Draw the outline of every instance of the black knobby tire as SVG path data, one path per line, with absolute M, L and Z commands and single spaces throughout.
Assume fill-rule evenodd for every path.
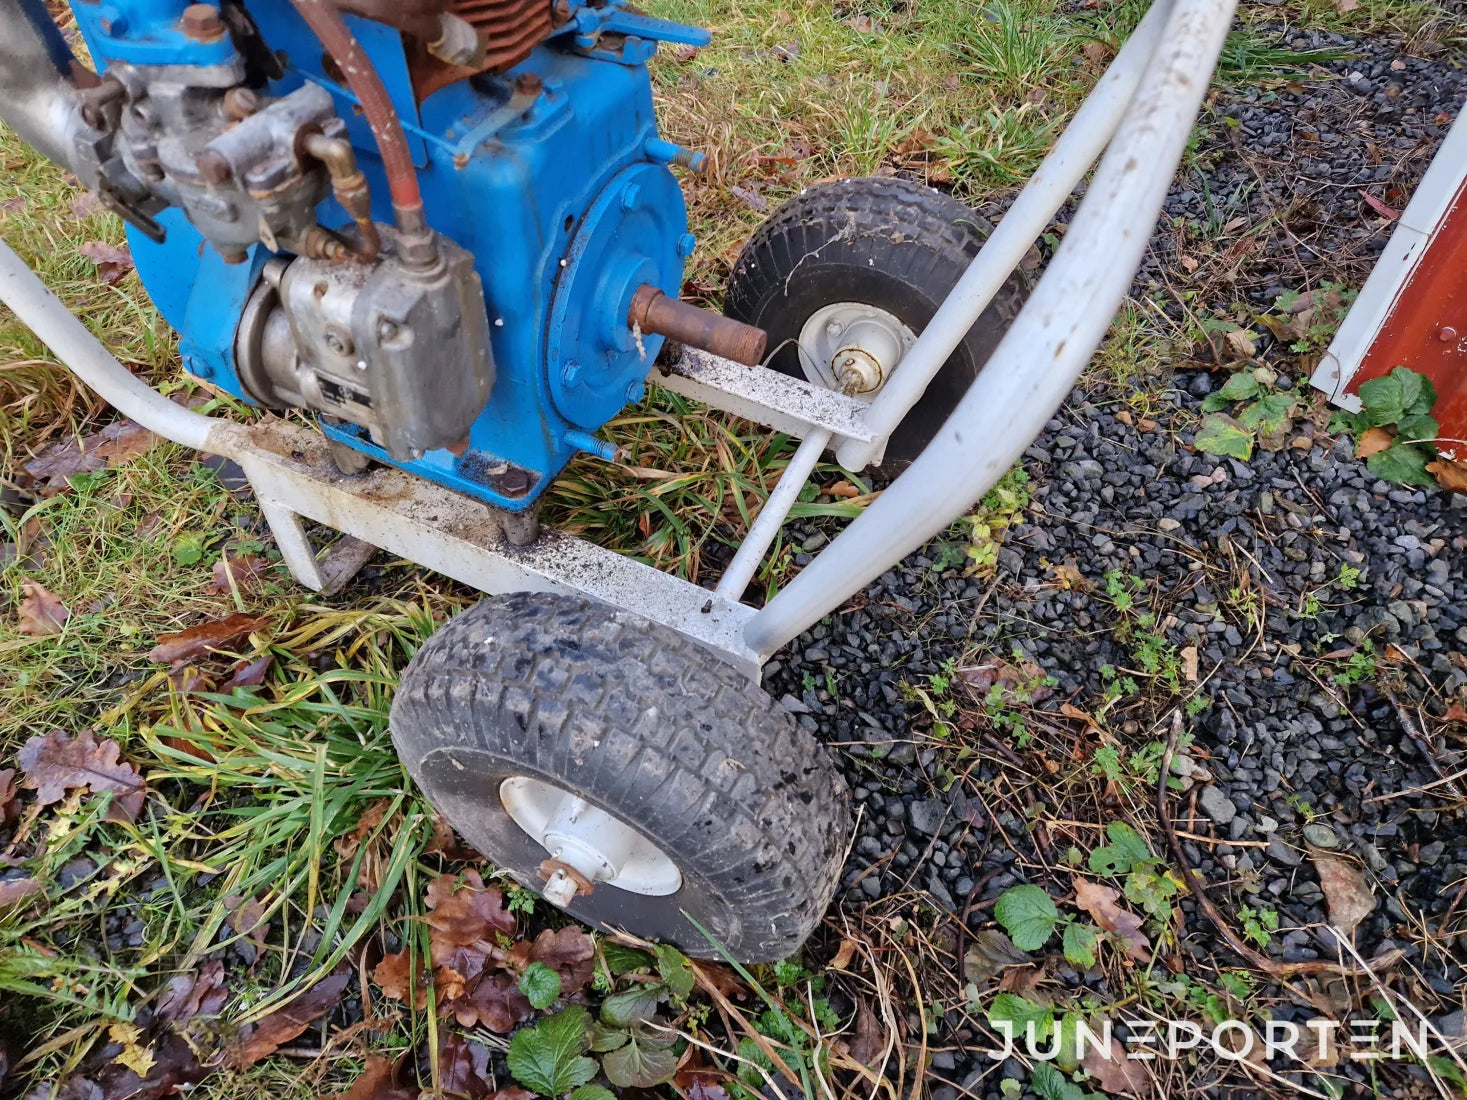
M 856 178 L 810 187 L 775 213 L 749 238 L 731 272 L 725 303 L 726 315 L 766 330 L 774 353 L 768 364 L 784 373 L 806 378 L 795 344 L 807 319 L 818 310 L 835 302 L 858 302 L 890 311 L 919 336 L 978 251 L 992 227 L 957 199 L 922 185 L 898 178 Z M 889 440 L 883 467 L 892 473 L 913 460 L 928 443 L 966 391 L 1016 315 L 1028 291 L 1021 275 L 1014 273 Z
M 678 865 L 684 884 L 675 894 L 650 898 L 605 884 L 571 902 L 569 912 L 593 926 L 607 925 L 676 944 L 693 955 L 717 957 L 718 951 L 682 916 L 685 910 L 738 959 L 753 962 L 783 958 L 795 951 L 821 919 L 838 883 L 849 821 L 848 791 L 825 750 L 767 695 L 725 662 L 674 631 L 585 599 L 543 592 L 489 598 L 447 623 L 425 643 L 403 674 L 391 711 L 392 738 L 411 775 L 453 826 L 490 861 L 537 891 L 544 884 L 538 869 L 548 853 L 507 814 L 498 794 L 503 779 L 524 775 L 570 790 L 644 834 Z

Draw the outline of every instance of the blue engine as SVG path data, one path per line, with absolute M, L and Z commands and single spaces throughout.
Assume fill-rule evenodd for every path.
M 627 324 L 634 293 L 647 284 L 676 300 L 694 240 L 687 231 L 685 203 L 670 164 L 696 167 L 700 158 L 659 138 L 647 64 L 658 40 L 704 45 L 707 32 L 631 13 L 614 0 L 592 6 L 560 1 L 553 26 L 511 66 L 447 81 L 426 92 L 410 35 L 370 18 L 345 17 L 381 80 L 407 136 L 430 228 L 466 252 L 483 290 L 493 386 L 462 441 L 394 455 L 367 429 L 347 418 L 322 416 L 322 429 L 339 443 L 511 511 L 527 510 L 577 451 L 612 454 L 595 432 L 629 402 L 636 402 L 664 338 Z M 288 0 L 251 0 L 237 11 L 223 10 L 231 33 L 205 41 L 189 33 L 183 0 L 74 0 L 74 15 L 99 70 L 204 74 L 240 63 L 250 31 L 261 102 L 274 102 L 312 84 L 326 91 L 370 190 L 371 220 L 390 226 L 395 216 L 377 145 L 354 97 L 313 32 Z M 163 203 L 128 229 L 132 251 L 144 284 L 181 339 L 181 356 L 189 371 L 246 400 L 257 399 L 237 360 L 237 330 L 282 250 L 267 231 L 246 248 L 220 250 L 202 220 L 200 201 Z M 313 213 L 323 227 L 351 226 L 347 210 L 323 187 Z M 246 190 L 268 208 L 263 175 Z M 419 365 L 439 369 L 431 349 L 418 346 Z M 449 387 L 445 402 L 472 401 Z M 522 0 L 517 7 L 550 6 L 549 0 Z M 168 102 L 155 83 L 150 102 Z M 456 369 L 446 350 L 442 370 Z

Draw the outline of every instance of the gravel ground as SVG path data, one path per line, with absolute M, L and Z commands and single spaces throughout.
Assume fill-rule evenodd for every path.
M 995 778 L 1040 763 L 997 733 L 976 733 L 979 757 L 956 764 L 952 747 L 922 736 L 931 722 L 905 685 L 928 685 L 948 661 L 1012 659 L 1015 647 L 1057 681 L 1045 708 L 1095 705 L 1110 684 L 1100 671 L 1135 659 L 1112 635 L 1120 619 L 1102 579 L 1113 570 L 1145 582 L 1137 603 L 1153 606 L 1169 643 L 1196 647 L 1208 707 L 1188 723 L 1198 772 L 1173 804 L 1195 832 L 1229 843 L 1183 843 L 1187 857 L 1226 913 L 1241 905 L 1277 910 L 1281 926 L 1267 953 L 1284 962 L 1336 957 L 1309 848 L 1357 855 L 1375 877 L 1379 903 L 1356 936 L 1365 957 L 1398 946 L 1408 953 L 1402 993 L 1441 1018 L 1461 1008 L 1464 949 L 1423 950 L 1420 931 L 1448 925 L 1467 879 L 1467 834 L 1460 809 L 1443 811 L 1444 788 L 1377 801 L 1373 797 L 1419 788 L 1465 762 L 1462 750 L 1429 760 L 1368 674 L 1351 686 L 1336 685 L 1352 649 L 1405 678 L 1404 705 L 1436 715 L 1467 686 L 1466 496 L 1401 488 L 1377 480 L 1353 459 L 1348 440 L 1258 455 L 1247 464 L 1188 450 L 1200 403 L 1223 376 L 1183 369 L 1160 396 L 1157 424 L 1146 432 L 1118 418 L 1103 394 L 1077 392 L 1024 457 L 1033 504 L 1007 537 L 993 581 L 964 577 L 936 542 L 889 572 L 842 613 L 797 639 L 765 679 L 770 692 L 833 743 L 864 814 L 846 872 L 846 903 L 857 907 L 912 889 L 978 928 L 990 917 L 985 906 L 1015 882 L 1041 880 L 1054 855 L 1028 831 L 1022 808 L 995 795 Z M 1401 43 L 1302 32 L 1286 38 L 1294 49 L 1346 50 L 1357 56 L 1325 65 L 1335 78 L 1221 94 L 1200 151 L 1206 178 L 1182 179 L 1166 203 L 1169 217 L 1268 224 L 1208 292 L 1222 311 L 1242 293 L 1257 306 L 1331 278 L 1357 284 L 1388 236 L 1358 190 L 1401 208 L 1467 92 L 1467 77 L 1448 60 L 1407 57 Z M 933 1068 L 977 1095 L 1000 1095 L 989 1061 L 964 1051 L 983 1042 L 957 1017 Z M 1177 278 L 1178 233 L 1164 225 L 1138 281 L 1142 296 Z M 1191 900 L 1183 900 L 1188 951 L 1238 965 Z M 1142 744 L 1174 702 L 1161 698 L 1122 727 Z M 792 538 L 813 552 L 833 528 L 798 524 Z M 1091 587 L 1061 587 L 1051 565 L 1073 564 Z M 1316 1014 L 1284 1003 L 1273 1015 L 1299 1020 Z M 1357 587 L 1338 586 L 1342 568 L 1360 571 Z M 1352 1064 L 1339 1071 L 1367 1082 L 1369 1071 Z M 942 1083 L 934 1100 L 953 1100 L 958 1090 Z

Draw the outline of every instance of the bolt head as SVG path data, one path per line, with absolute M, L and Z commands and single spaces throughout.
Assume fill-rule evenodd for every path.
M 636 183 L 629 183 L 622 192 L 621 203 L 623 210 L 629 212 L 634 211 L 641 203 L 641 189 Z
M 695 236 L 691 233 L 685 233 L 680 237 L 677 247 L 677 253 L 679 258 L 685 260 L 691 256 L 696 248 L 697 241 Z
M 1453 326 L 1443 326 L 1438 330 L 1437 337 L 1440 342 L 1447 343 L 1455 341 L 1458 336 L 1458 332 Z
M 639 381 L 634 381 L 628 385 L 626 393 L 626 399 L 629 404 L 635 404 L 641 401 L 645 393 L 645 385 Z
M 237 86 L 226 92 L 223 100 L 223 104 L 226 115 L 237 122 L 259 111 L 259 98 L 253 90 L 243 86 Z
M 218 8 L 213 5 L 205 3 L 194 3 L 185 8 L 180 21 L 180 27 L 186 36 L 197 41 L 213 41 L 223 36 L 225 29 Z
M 515 77 L 514 88 L 517 93 L 528 95 L 538 95 L 543 89 L 543 80 L 539 75 L 533 72 L 525 72 Z
M 578 362 L 573 360 L 563 363 L 561 370 L 561 379 L 563 384 L 567 386 L 574 386 L 578 384 L 580 373 L 580 366 Z
M 232 174 L 232 169 L 228 160 L 218 150 L 206 149 L 196 159 L 196 167 L 201 178 L 205 181 L 212 184 L 221 184 L 229 180 Z

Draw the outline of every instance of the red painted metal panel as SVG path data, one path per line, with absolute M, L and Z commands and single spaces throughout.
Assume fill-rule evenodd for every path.
M 1467 180 L 1457 190 L 1443 222 L 1398 294 L 1386 318 L 1347 388 L 1355 393 L 1362 382 L 1389 373 L 1395 366 L 1405 366 L 1430 378 L 1438 391 L 1438 403 L 1433 411 L 1444 437 L 1467 440 Z

